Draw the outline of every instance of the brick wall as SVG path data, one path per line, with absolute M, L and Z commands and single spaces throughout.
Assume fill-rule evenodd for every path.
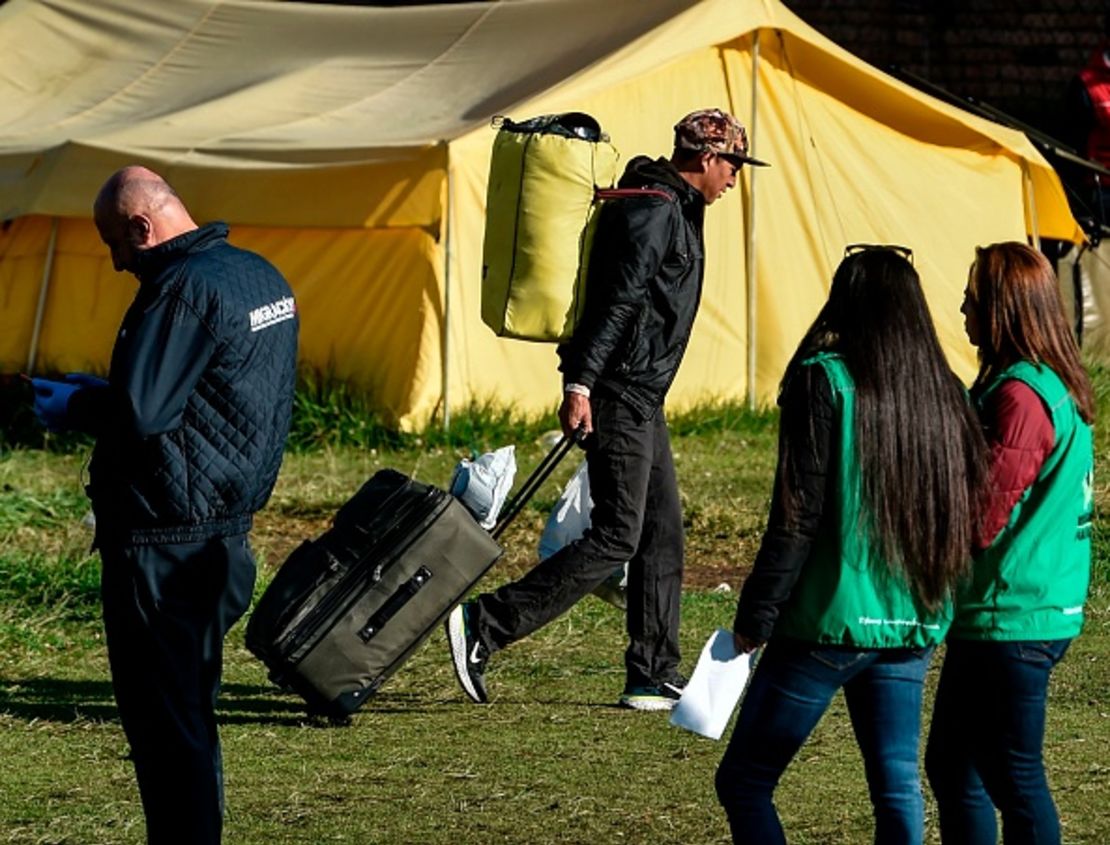
M 1092 50 L 1099 44 L 1110 7 L 1110 0 L 964 0 L 784 0 L 788 7 L 815 28 L 861 58 L 882 69 L 897 65 L 961 97 L 974 97 L 1054 135 L 1063 135 L 1063 95 L 1069 79 L 1085 64 Z

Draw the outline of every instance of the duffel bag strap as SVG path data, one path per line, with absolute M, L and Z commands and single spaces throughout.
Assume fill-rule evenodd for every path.
M 649 196 L 655 196 L 671 201 L 676 200 L 673 195 L 664 190 L 648 188 L 594 188 L 594 202 L 616 199 L 625 199 Z

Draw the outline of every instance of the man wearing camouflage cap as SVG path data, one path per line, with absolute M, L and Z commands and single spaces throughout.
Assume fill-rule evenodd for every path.
M 484 673 L 488 656 L 551 622 L 605 580 L 614 569 L 628 560 L 626 682 L 619 704 L 637 710 L 670 710 L 686 685 L 679 671 L 679 614 L 684 548 L 681 506 L 662 405 L 686 349 L 700 299 L 704 268 L 703 211 L 733 185 L 743 164 L 764 164 L 748 156 L 747 133 L 734 116 L 715 108 L 687 114 L 675 127 L 674 149 L 669 159 L 638 156 L 630 161 L 618 187 L 643 192 L 606 203 L 601 213 L 590 259 L 585 311 L 571 339 L 558 349 L 565 390 L 559 416 L 565 434 L 583 428 L 593 506 L 590 527 L 583 537 L 542 562 L 521 579 L 455 609 L 447 625 L 457 677 L 467 694 L 476 702 L 487 701 Z

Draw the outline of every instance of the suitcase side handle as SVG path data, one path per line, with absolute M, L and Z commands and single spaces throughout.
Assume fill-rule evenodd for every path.
M 402 584 L 398 588 L 368 620 L 362 628 L 357 632 L 359 637 L 364 643 L 368 643 L 376 634 L 380 632 L 395 614 L 410 601 L 431 578 L 433 573 L 426 566 L 421 566 L 412 577 Z
M 519 513 L 543 483 L 575 444 L 580 442 L 586 437 L 581 425 L 571 436 L 564 435 L 540 463 L 517 492 L 504 507 L 503 512 L 491 532 L 494 539 L 498 538 Z

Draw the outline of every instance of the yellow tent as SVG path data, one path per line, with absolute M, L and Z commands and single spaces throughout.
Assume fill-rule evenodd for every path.
M 522 118 L 571 109 L 596 115 L 623 154 L 667 155 L 674 120 L 692 109 L 719 105 L 748 123 L 757 155 L 774 165 L 760 174 L 746 169 L 742 184 L 707 214 L 707 277 L 702 312 L 671 399 L 679 404 L 707 397 L 771 397 L 791 349 L 818 309 L 847 242 L 895 242 L 912 247 L 945 346 L 957 371 L 969 375 L 974 363 L 956 309 L 975 244 L 1040 236 L 1079 238 L 1056 175 L 1025 137 L 925 96 L 856 60 L 773 0 L 520 0 L 387 9 L 241 0 L 97 0 L 11 0 L 0 9 L 0 308 L 0 370 L 102 368 L 135 282 L 115 274 L 89 220 L 91 199 L 107 174 L 126 163 L 146 163 L 170 179 L 198 219 L 227 219 L 235 242 L 265 254 L 291 279 L 303 317 L 302 358 L 307 365 L 366 386 L 389 417 L 406 426 L 472 399 L 491 398 L 531 410 L 553 407 L 560 392 L 553 347 L 495 338 L 479 319 L 479 296 L 484 196 L 494 113 Z

